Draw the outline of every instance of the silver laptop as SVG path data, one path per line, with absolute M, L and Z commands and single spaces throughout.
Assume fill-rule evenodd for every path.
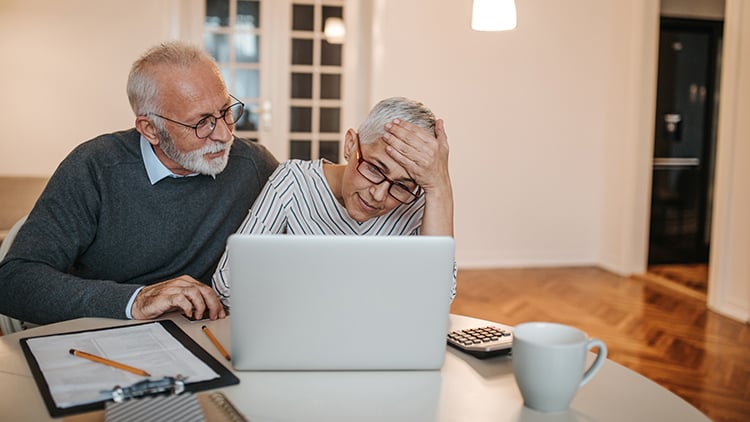
M 235 235 L 228 240 L 230 262 L 232 363 L 236 370 L 428 370 L 441 368 L 445 357 L 454 260 L 454 240 L 448 237 L 418 236 L 312 236 L 290 235 Z

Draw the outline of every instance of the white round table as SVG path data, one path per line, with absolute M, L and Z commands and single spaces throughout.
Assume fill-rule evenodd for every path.
M 524 407 L 512 373 L 511 357 L 503 356 L 480 360 L 446 346 L 446 360 L 440 371 L 250 372 L 235 372 L 242 382 L 238 385 L 220 389 L 251 422 L 274 421 L 452 421 L 492 422 L 507 421 L 710 421 L 707 417 L 687 402 L 650 380 L 610 360 L 606 362 L 596 377 L 578 392 L 569 411 L 555 414 L 538 413 Z M 85 318 L 40 327 L 0 337 L 0 415 L 3 420 L 24 421 L 40 421 L 51 420 L 19 344 L 20 338 L 133 323 L 129 321 L 91 318 Z M 229 364 L 200 329 L 206 323 L 225 347 L 230 350 L 230 321 L 192 322 L 177 314 L 168 316 L 221 363 Z M 451 314 L 451 330 L 484 325 L 490 322 Z M 90 412 L 64 420 L 89 421 L 102 420 L 104 412 Z

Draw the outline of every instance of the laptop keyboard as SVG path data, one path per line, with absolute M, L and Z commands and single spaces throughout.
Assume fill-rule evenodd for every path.
M 462 351 L 481 359 L 510 353 L 512 349 L 512 331 L 495 326 L 486 326 L 459 330 L 455 330 L 448 333 L 447 340 L 448 344 Z

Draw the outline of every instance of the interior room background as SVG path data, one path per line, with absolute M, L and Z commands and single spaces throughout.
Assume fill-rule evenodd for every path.
M 462 268 L 596 265 L 621 275 L 640 274 L 646 269 L 660 2 L 652 0 L 516 0 L 519 27 L 510 32 L 475 32 L 470 29 L 472 0 L 342 0 L 348 33 L 344 49 L 345 68 L 357 70 L 344 83 L 343 128 L 356 127 L 374 101 L 399 94 L 423 101 L 446 121 L 456 204 L 457 263 Z M 124 92 L 130 64 L 147 48 L 161 41 L 178 38 L 201 43 L 204 0 L 132 0 L 127 2 L 92 0 L 1 0 L 0 5 L 0 114 L 3 118 L 0 146 L 0 176 L 48 176 L 74 146 L 99 134 L 132 127 L 134 119 Z M 742 0 L 726 0 L 724 15 L 724 42 L 709 282 L 709 307 L 745 322 L 750 318 L 750 150 L 750 5 Z M 700 18 L 716 18 L 697 1 L 689 2 Z M 271 7 L 288 7 L 288 0 L 273 0 Z M 287 152 L 269 145 L 279 159 Z

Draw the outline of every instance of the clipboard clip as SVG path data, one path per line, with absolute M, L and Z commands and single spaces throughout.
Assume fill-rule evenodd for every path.
M 145 380 L 135 383 L 130 386 L 123 387 L 116 385 L 111 391 L 101 391 L 104 393 L 111 394 L 113 400 L 118 403 L 130 399 L 165 393 L 167 394 L 178 395 L 185 391 L 185 378 L 178 374 L 175 378 L 166 376 L 158 380 Z

